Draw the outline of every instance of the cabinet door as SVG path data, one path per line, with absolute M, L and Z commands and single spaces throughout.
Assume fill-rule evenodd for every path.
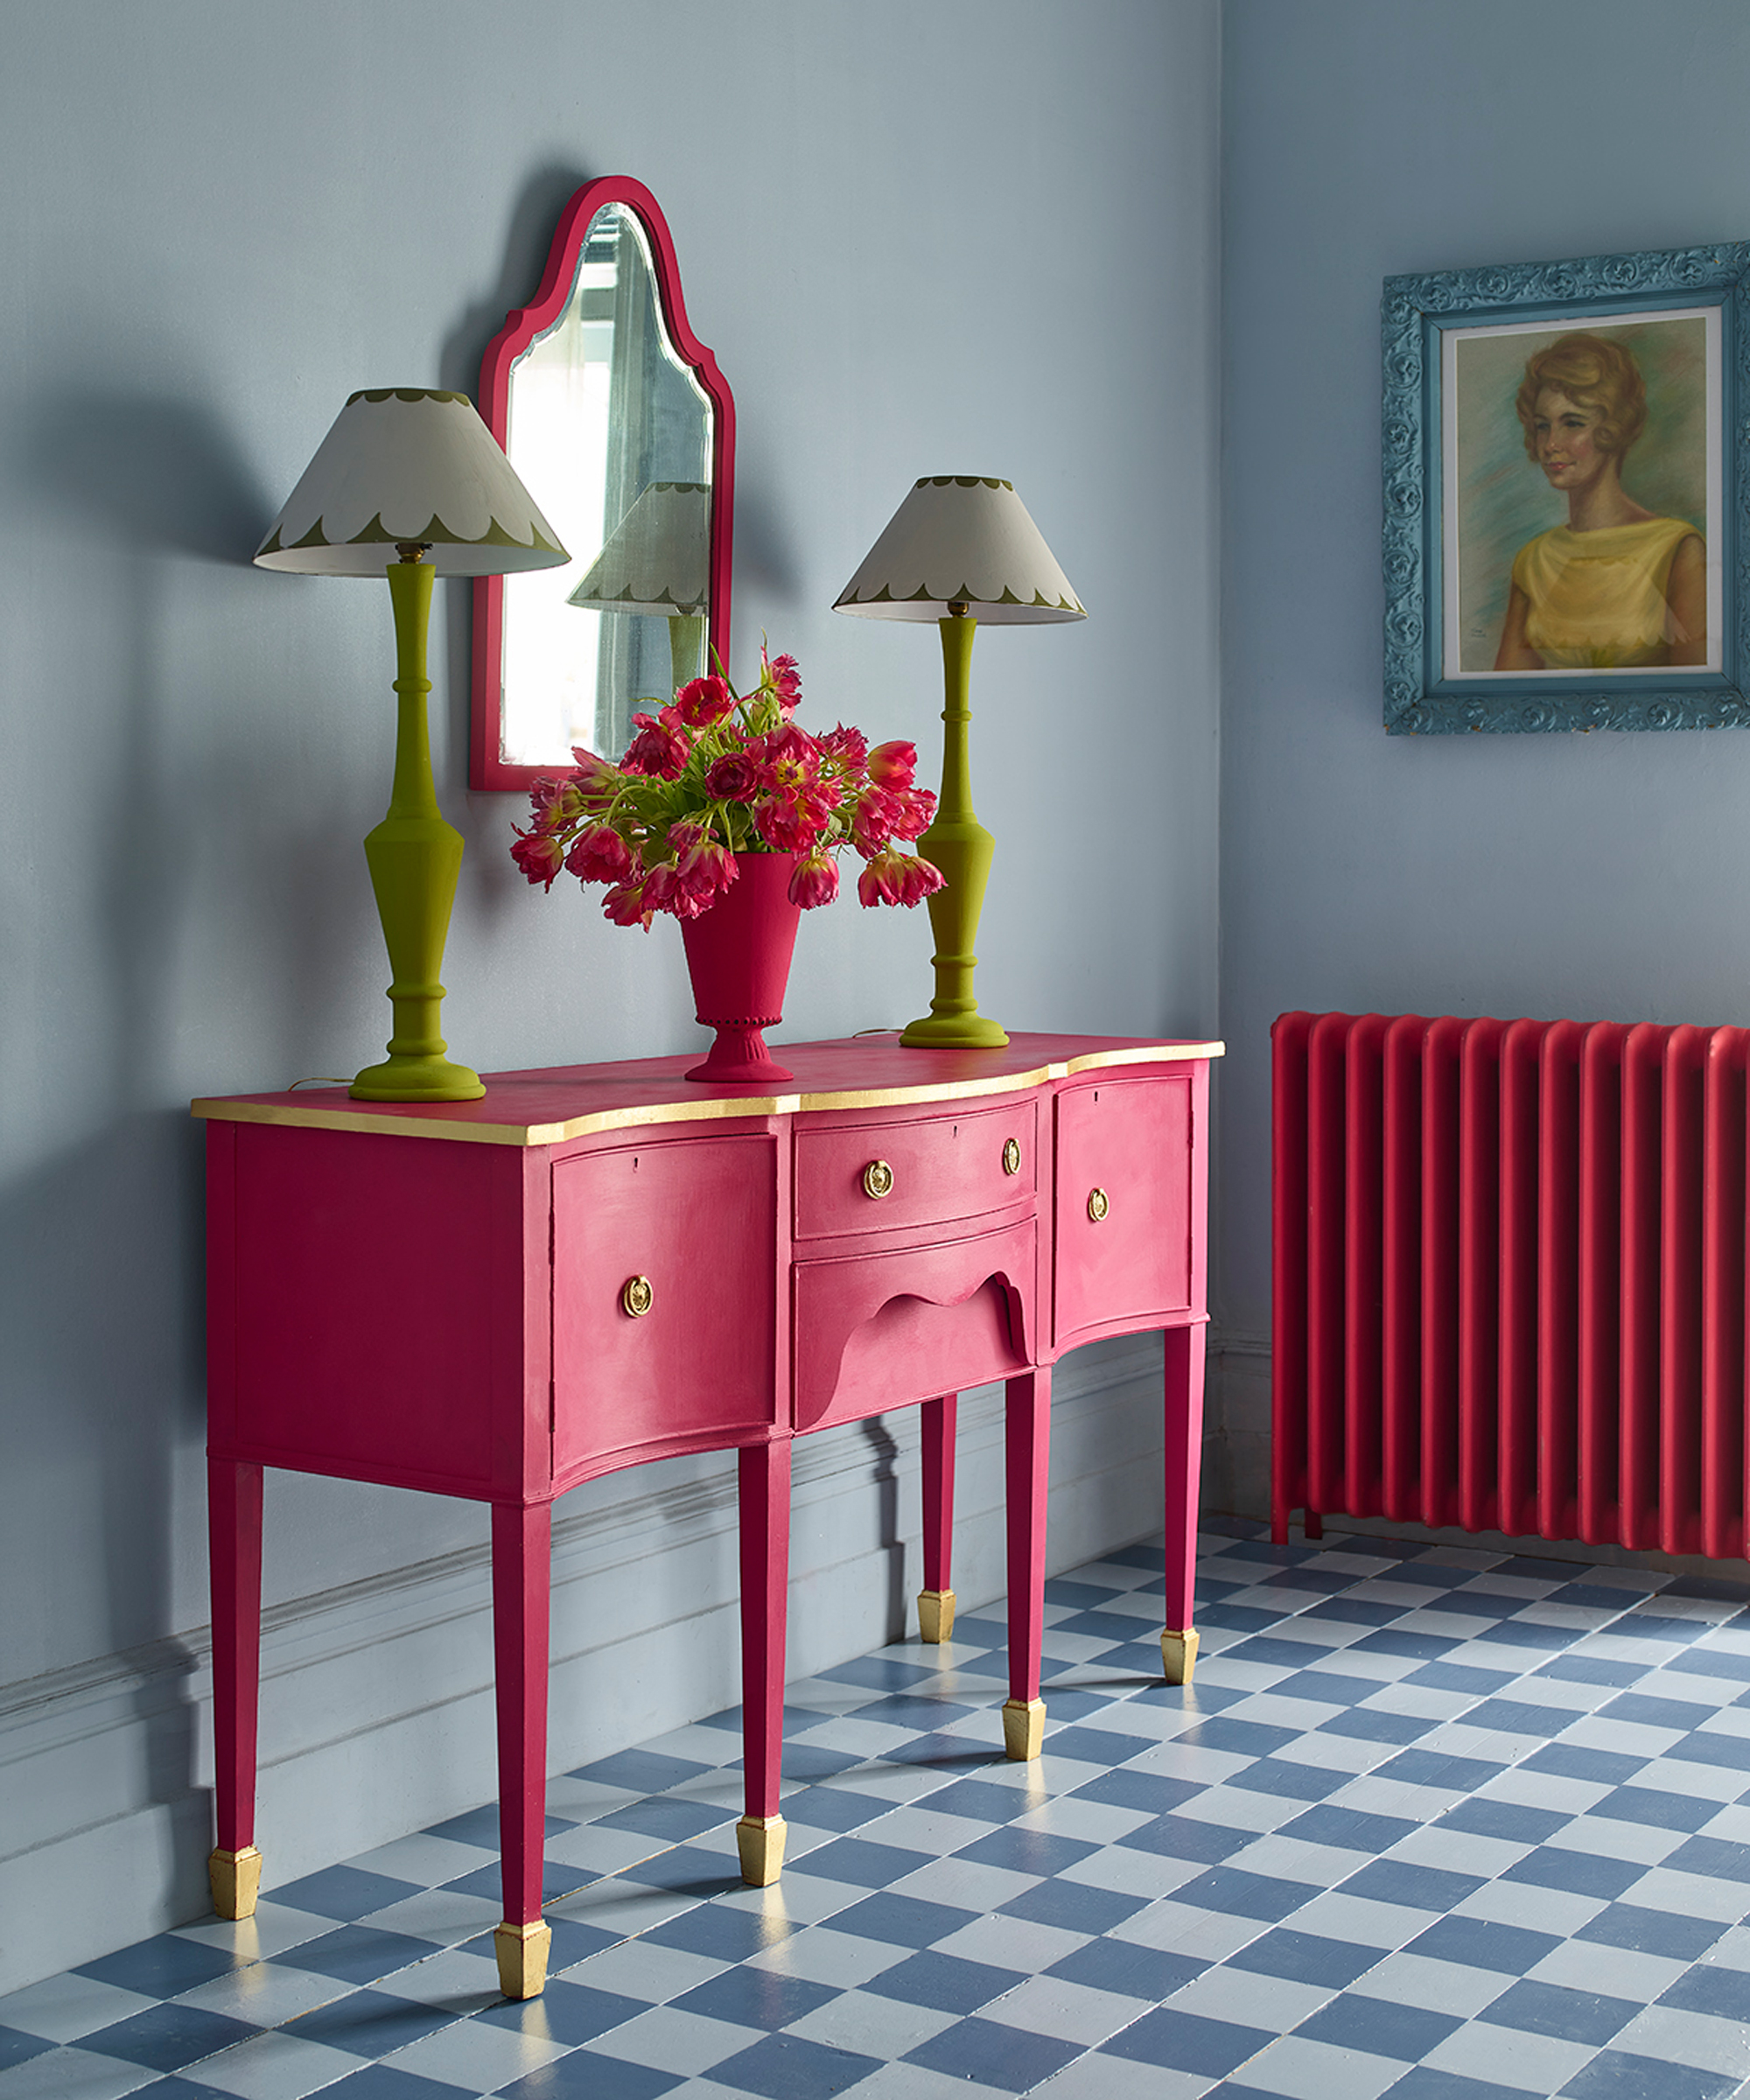
M 1059 1346 L 1085 1329 L 1138 1329 L 1190 1306 L 1192 1288 L 1192 1086 L 1188 1074 L 1104 1082 L 1065 1089 L 1057 1096 L 1054 1330 Z
M 581 1476 L 594 1458 L 637 1451 L 698 1449 L 774 1419 L 776 1152 L 772 1138 L 749 1135 L 603 1150 L 559 1161 L 553 1171 L 555 1474 Z

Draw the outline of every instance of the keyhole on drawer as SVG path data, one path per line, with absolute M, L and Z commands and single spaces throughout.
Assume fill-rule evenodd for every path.
M 620 1297 L 623 1309 L 629 1317 L 642 1317 L 651 1310 L 654 1294 L 648 1278 L 640 1275 L 629 1278 L 623 1286 Z
M 884 1198 L 891 1193 L 893 1186 L 893 1172 L 890 1164 L 882 1159 L 876 1159 L 866 1165 L 862 1175 L 862 1183 L 865 1194 L 873 1200 Z
M 1012 1137 L 1004 1144 L 1002 1157 L 1002 1163 L 1005 1174 L 1012 1176 L 1018 1174 L 1021 1165 L 1021 1151 L 1018 1141 Z
M 1091 1222 L 1100 1222 L 1107 1217 L 1110 1207 L 1107 1194 L 1102 1187 L 1096 1186 L 1089 1193 L 1087 1203 L 1087 1212 Z

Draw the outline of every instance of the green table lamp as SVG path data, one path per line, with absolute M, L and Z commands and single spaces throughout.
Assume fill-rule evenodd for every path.
M 296 572 L 388 578 L 396 637 L 398 713 L 393 787 L 388 813 L 364 844 L 390 962 L 393 1026 L 386 1060 L 360 1072 L 349 1089 L 354 1099 L 441 1102 L 479 1098 L 485 1091 L 476 1072 L 446 1060 L 439 1024 L 444 990 L 439 973 L 463 850 L 461 836 L 442 817 L 435 795 L 427 723 L 426 642 L 433 575 L 490 575 L 563 564 L 569 557 L 466 395 L 411 388 L 361 390 L 350 397 L 254 558 L 258 566 Z
M 654 482 L 642 490 L 567 601 L 571 606 L 619 613 L 667 617 L 669 627 L 672 685 L 676 690 L 705 669 L 702 659 L 709 591 L 710 487 L 692 482 Z
M 945 668 L 944 746 L 939 805 L 934 822 L 917 842 L 919 852 L 942 870 L 946 886 L 927 900 L 934 941 L 935 991 L 928 1015 L 911 1023 L 900 1039 L 904 1046 L 1001 1047 L 1009 1039 L 1000 1025 L 978 1012 L 974 987 L 974 944 L 994 846 L 992 835 L 977 822 L 970 801 L 968 746 L 970 659 L 976 624 L 1037 624 L 1083 619 L 1083 608 L 1013 487 L 1005 480 L 968 475 L 920 478 L 836 602 L 836 610 L 862 616 L 940 622 Z

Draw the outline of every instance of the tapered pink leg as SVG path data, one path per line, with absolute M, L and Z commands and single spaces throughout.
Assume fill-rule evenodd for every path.
M 213 1614 L 216 1838 L 208 1868 L 215 1910 L 221 1918 L 239 1919 L 254 1914 L 259 1886 L 262 1857 L 254 1844 L 258 1713 L 262 1517 L 262 1466 L 208 1459 L 210 1576 Z
M 744 1881 L 763 1886 L 777 1880 L 781 1867 L 785 1827 L 780 1810 L 790 1520 L 791 1442 L 787 1438 L 741 1449 L 738 1462 L 743 1663 L 745 1810 L 736 1834 Z
M 1040 1687 L 1046 1516 L 1049 1479 L 1050 1380 L 1049 1368 L 1041 1368 L 1007 1381 L 1005 1419 L 1010 1697 L 1003 1710 L 1006 1754 L 1012 1760 L 1030 1760 L 1040 1754 L 1045 1711 Z
M 1165 1334 L 1165 1513 L 1166 1628 L 1161 1635 L 1164 1672 L 1169 1682 L 1189 1683 L 1194 1669 L 1198 1637 L 1193 1627 L 1207 1327 L 1201 1323 L 1167 1330 Z
M 953 1509 L 957 1395 L 950 1394 L 924 1403 L 920 1410 L 924 1586 L 918 1598 L 920 1638 L 927 1642 L 945 1642 L 951 1635 L 956 1606 L 951 1575 Z
M 550 1622 L 551 1504 L 526 1505 L 494 1504 L 491 1514 L 501 1856 L 504 1917 L 494 1936 L 500 1984 L 506 1997 L 521 1999 L 539 1995 L 544 1984 L 550 1928 L 542 1918 Z

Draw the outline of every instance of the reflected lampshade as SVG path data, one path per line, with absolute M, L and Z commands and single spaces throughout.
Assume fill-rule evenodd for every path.
M 709 592 L 710 487 L 694 482 L 655 482 L 645 486 L 568 600 L 571 606 L 654 616 L 699 615 L 706 611 Z
M 411 388 L 360 390 L 351 396 L 298 483 L 254 559 L 265 568 L 313 574 L 382 577 L 401 543 L 424 543 L 435 573 L 478 577 L 561 565 L 570 557 L 466 394 Z
M 838 598 L 834 608 L 846 613 L 896 620 L 938 621 L 960 605 L 981 625 L 1044 623 L 1082 619 L 1085 611 L 1012 486 L 1006 480 L 972 476 L 920 477 Z

